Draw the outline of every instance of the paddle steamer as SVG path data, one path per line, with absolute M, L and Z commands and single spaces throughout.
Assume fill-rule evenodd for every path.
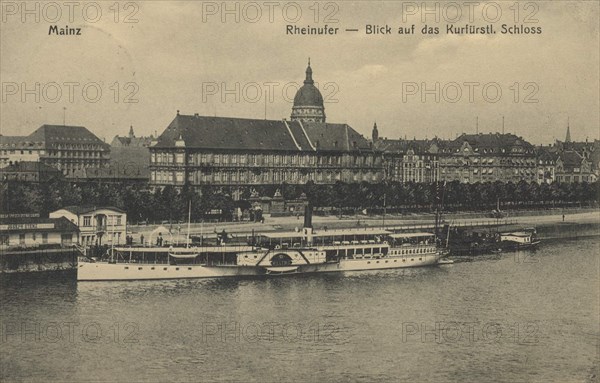
M 384 229 L 360 228 L 337 230 L 313 230 L 309 213 L 305 218 L 304 228 L 298 231 L 265 233 L 261 235 L 245 238 L 245 242 L 233 241 L 221 234 L 214 245 L 195 244 L 184 246 L 149 247 L 145 246 L 117 246 L 105 257 L 99 260 L 83 259 L 78 263 L 78 281 L 119 280 L 136 280 L 231 277 L 283 274 L 291 274 L 388 269 L 436 265 L 446 252 L 438 245 L 434 233 L 396 233 Z

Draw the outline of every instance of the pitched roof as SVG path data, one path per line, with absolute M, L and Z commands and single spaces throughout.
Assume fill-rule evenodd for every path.
M 45 142 L 47 146 L 49 146 L 65 142 L 71 143 L 92 144 L 99 144 L 108 149 L 108 145 L 101 140 L 86 128 L 82 126 L 72 126 L 50 125 L 44 124 L 28 136 L 27 139 L 38 142 Z
M 365 138 L 347 124 L 337 124 L 317 122 L 303 122 L 293 121 L 294 124 L 299 123 L 303 128 L 313 146 L 320 150 L 344 151 L 361 150 L 370 150 L 371 146 Z M 303 150 L 309 149 L 302 146 Z
M 438 144 L 432 140 L 409 140 L 401 139 L 397 140 L 393 139 L 379 139 L 375 144 L 376 149 L 386 152 L 397 153 L 405 153 L 411 149 L 416 153 L 429 153 L 430 150 L 433 144 Z
M 595 168 L 599 168 L 600 166 L 600 150 L 598 149 L 597 149 L 593 151 L 592 152 L 589 159 L 592 164 L 592 167 Z
M 537 159 L 543 161 L 550 161 L 554 162 L 556 161 L 558 157 L 558 153 L 551 147 L 539 146 L 536 150 L 537 155 Z
M 112 206 L 67 206 L 57 210 L 66 210 L 76 215 L 88 213 L 93 211 L 102 209 L 111 210 L 123 213 L 125 213 L 125 211 L 116 207 Z
M 146 147 L 150 145 L 152 141 L 152 137 L 139 137 L 115 136 L 112 142 L 111 141 L 111 146 L 116 146 L 137 147 Z
M 180 138 L 184 141 L 186 147 L 197 148 L 233 150 L 274 150 L 297 151 L 329 150 L 333 151 L 370 150 L 370 145 L 365 138 L 349 126 L 345 124 L 338 124 L 276 120 L 267 120 L 221 117 L 211 117 L 195 115 L 178 115 L 158 138 L 156 147 L 173 147 Z
M 54 232 L 58 231 L 67 232 L 76 232 L 80 229 L 73 223 L 64 217 L 54 218 L 50 218 L 28 217 L 26 218 L 4 218 L 0 219 L 1 224 L 15 225 L 30 224 L 44 224 L 53 223 L 55 228 L 38 228 L 34 230 L 37 232 Z M 8 232 L 22 232 L 24 229 L 17 227 L 5 229 Z
M 467 141 L 473 147 L 477 147 L 481 149 L 485 148 L 488 149 L 502 149 L 509 150 L 516 146 L 520 146 L 527 150 L 533 150 L 533 145 L 526 141 L 524 139 L 513 134 L 488 133 L 486 134 L 463 134 L 454 141 L 462 142 Z
M 458 138 L 454 140 L 446 140 L 439 138 L 438 138 L 433 139 L 433 140 L 441 151 L 447 153 L 451 153 L 455 151 L 456 149 L 460 149 L 462 146 L 463 142 L 458 140 Z
M 29 149 L 37 147 L 43 147 L 43 141 L 33 141 L 30 137 L 26 136 L 4 136 L 0 135 L 0 147 L 11 147 L 21 149 Z
M 581 165 L 583 158 L 580 154 L 575 151 L 565 151 L 560 154 L 560 158 L 565 168 L 577 167 Z
M 600 141 L 596 140 L 592 142 L 587 141 L 583 142 L 567 142 L 557 141 L 557 145 L 560 149 L 567 150 L 573 150 L 581 153 L 585 150 L 590 151 L 590 152 L 594 150 L 599 147 Z
M 37 161 L 20 161 L 9 165 L 4 168 L 0 170 L 0 172 L 38 172 L 59 173 L 63 174 L 61 171 L 53 167 Z

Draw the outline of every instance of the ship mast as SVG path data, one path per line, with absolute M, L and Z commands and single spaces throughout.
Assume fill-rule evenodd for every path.
M 188 213 L 188 220 L 187 231 L 186 248 L 189 248 L 190 232 L 191 214 L 191 198 L 189 202 Z
M 386 194 L 384 191 L 383 200 L 383 216 L 382 218 L 383 222 L 383 227 L 385 230 L 385 226 L 386 210 Z

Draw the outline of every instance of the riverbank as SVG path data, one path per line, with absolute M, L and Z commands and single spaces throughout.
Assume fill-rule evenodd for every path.
M 505 225 L 519 225 L 536 226 L 542 224 L 569 224 L 600 223 L 600 209 L 555 209 L 528 211 L 509 211 L 507 217 L 502 219 L 488 218 L 486 213 L 453 213 L 444 215 L 443 220 L 447 223 L 454 226 L 468 226 L 479 227 Z M 353 216 L 313 216 L 313 226 L 315 230 L 324 229 L 337 229 L 361 227 L 391 227 L 408 230 L 421 229 L 427 230 L 433 228 L 435 218 L 433 214 L 413 214 L 409 215 L 389 215 L 385 217 L 361 215 Z M 215 237 L 215 233 L 224 231 L 238 235 L 286 230 L 290 231 L 303 226 L 303 217 L 271 217 L 267 216 L 264 223 L 248 222 L 200 223 L 191 223 L 190 228 L 190 235 L 209 237 Z M 160 225 L 129 225 L 128 230 L 129 234 L 133 236 L 138 243 L 142 234 L 147 241 L 152 231 Z M 184 242 L 187 235 L 187 224 L 163 225 L 167 230 L 170 229 L 174 241 Z
M 539 239 L 545 240 L 568 239 L 576 239 L 600 235 L 600 211 L 593 209 L 579 209 L 562 212 L 550 211 L 548 215 L 538 212 L 527 215 L 514 215 L 502 220 L 467 214 L 449 214 L 444 217 L 445 222 L 453 227 L 467 228 L 467 230 L 509 231 L 527 227 L 535 227 Z M 74 249 L 63 249 L 55 252 L 41 251 L 3 252 L 0 256 L 0 273 L 58 271 L 75 270 L 78 252 Z M 357 216 L 353 217 L 314 217 L 313 226 L 316 230 L 363 227 L 375 228 L 379 227 L 392 228 L 396 230 L 429 231 L 434 229 L 433 216 L 429 215 L 414 216 L 386 217 L 384 226 L 382 217 Z M 249 236 L 253 233 L 271 232 L 279 230 L 292 230 L 302 226 L 303 221 L 294 217 L 268 218 L 265 223 L 227 223 L 206 225 L 196 224 L 191 225 L 190 235 L 202 235 L 206 237 L 215 237 L 217 232 L 225 231 L 239 237 Z M 129 232 L 138 244 L 142 236 L 148 240 L 152 231 L 159 226 L 130 226 Z M 184 227 L 181 233 L 173 235 L 173 242 L 185 243 Z

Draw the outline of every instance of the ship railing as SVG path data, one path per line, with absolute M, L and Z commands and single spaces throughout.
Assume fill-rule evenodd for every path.
M 441 225 L 448 224 L 452 227 L 485 227 L 509 225 L 516 224 L 517 220 L 513 218 L 509 219 L 482 218 L 477 220 L 461 221 L 456 220 L 442 222 Z M 424 224 L 410 224 L 390 226 L 386 226 L 385 229 L 391 231 L 399 231 L 422 230 L 430 230 L 435 229 L 435 224 L 431 223 Z
M 185 266 L 198 266 L 202 265 L 207 266 L 233 266 L 238 264 L 234 261 L 216 261 L 202 262 L 182 263 L 178 263 L 168 262 L 165 260 L 156 260 L 122 259 L 123 258 L 115 259 L 105 258 L 101 260 L 108 263 L 121 264 L 128 264 L 151 265 L 168 265 L 184 267 Z M 80 262 L 89 262 L 93 263 L 97 261 L 92 258 L 80 257 Z
M 393 249 L 399 248 L 404 249 L 409 248 L 413 248 L 432 247 L 436 247 L 436 243 L 421 243 L 417 244 L 411 243 L 404 243 L 400 244 L 394 244 L 390 245 L 390 248 L 395 248 Z

